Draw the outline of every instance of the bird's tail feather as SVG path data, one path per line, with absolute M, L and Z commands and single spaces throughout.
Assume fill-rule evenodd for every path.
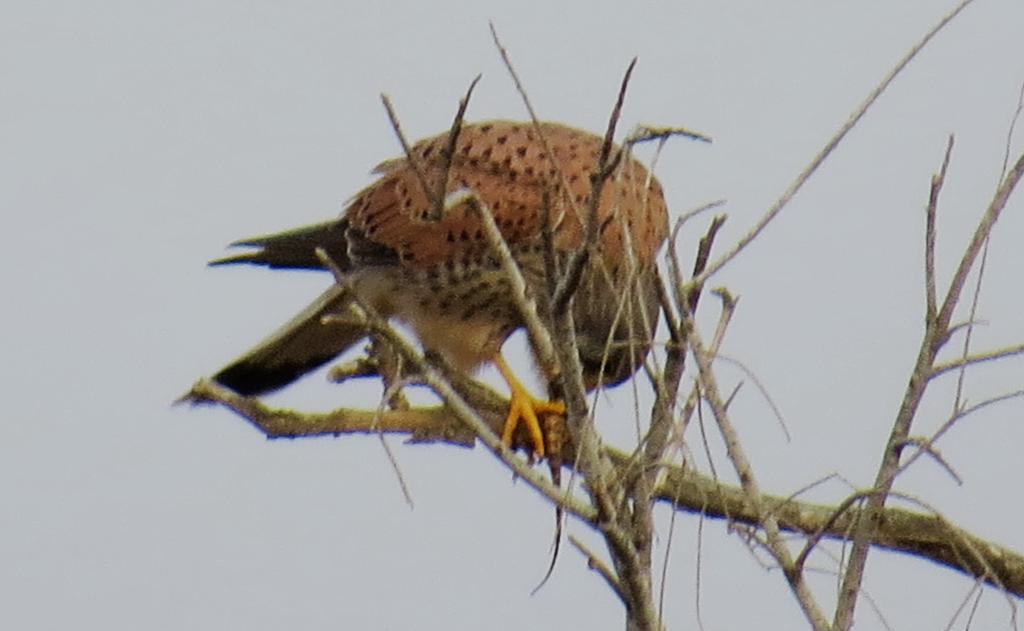
M 360 341 L 366 335 L 365 329 L 356 323 L 334 322 L 322 322 L 325 315 L 345 313 L 350 301 L 341 287 L 334 285 L 301 312 L 248 352 L 218 372 L 214 377 L 215 381 L 245 396 L 254 396 L 280 388 L 328 362 Z
M 231 246 L 251 247 L 256 249 L 211 261 L 208 265 L 215 266 L 241 263 L 263 265 L 271 268 L 290 269 L 324 269 L 315 251 L 318 247 L 324 249 L 330 258 L 344 271 L 349 267 L 346 240 L 347 221 L 342 218 L 274 234 L 245 239 L 234 242 Z

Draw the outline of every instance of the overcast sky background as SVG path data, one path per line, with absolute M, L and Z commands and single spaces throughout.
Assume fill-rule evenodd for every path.
M 0 427 L 0 629 L 227 629 L 620 629 L 622 606 L 567 544 L 548 587 L 530 597 L 548 562 L 553 520 L 550 507 L 482 450 L 392 445 L 416 504 L 411 511 L 376 437 L 271 442 L 223 408 L 171 407 L 169 402 L 292 315 L 330 281 L 323 275 L 204 267 L 234 239 L 329 218 L 368 181 L 373 165 L 400 152 L 378 98 L 390 94 L 410 138 L 444 131 L 470 79 L 484 73 L 468 112 L 471 119 L 525 117 L 489 35 L 493 19 L 542 117 L 601 131 L 628 61 L 639 56 L 620 129 L 641 123 L 688 126 L 713 136 L 713 146 L 673 141 L 657 165 L 674 216 L 710 200 L 727 197 L 730 218 L 718 241 L 722 249 L 753 223 L 901 55 L 951 7 L 953 2 L 311 2 L 6 2 L 0 9 L 0 206 L 5 220 L 0 281 L 6 299 L 0 348 L 5 417 Z M 789 442 L 750 382 L 734 404 L 735 418 L 764 490 L 786 495 L 832 472 L 869 486 L 922 336 L 924 202 L 950 132 L 958 138 L 939 218 L 939 274 L 942 288 L 999 177 L 1007 130 L 1024 76 L 1024 2 L 979 0 L 924 51 L 759 241 L 714 280 L 742 298 L 723 351 L 755 371 L 786 417 Z M 1024 514 L 1019 487 L 1024 405 L 997 406 L 962 423 L 939 445 L 964 484 L 923 460 L 898 485 L 978 535 L 1024 551 Z M 704 523 L 697 597 L 698 518 L 680 514 L 674 525 L 665 610 L 670 629 L 694 628 L 698 603 L 705 629 L 803 628 L 803 620 L 778 571 L 766 571 L 722 522 Z M 943 629 L 973 582 L 921 560 L 878 552 L 870 556 L 866 587 L 892 629 Z M 1024 192 L 1018 191 L 995 232 L 975 340 L 980 350 L 1023 340 Z M 307 409 L 376 404 L 375 388 L 326 385 L 320 372 L 272 401 Z M 965 394 L 973 402 L 1023 386 L 1020 360 L 971 372 Z M 629 445 L 633 427 L 628 387 L 601 401 L 600 424 L 612 444 Z M 1006 597 L 990 591 L 983 597 L 973 629 L 1009 628 L 1012 614 Z M 927 399 L 915 433 L 934 430 L 950 412 L 951 378 Z M 809 493 L 810 500 L 837 502 L 850 488 L 833 480 Z M 885 628 L 868 603 L 860 603 L 857 629 Z M 824 605 L 831 608 L 834 578 L 824 571 L 814 582 Z M 659 517 L 659 559 L 669 539 L 667 511 Z M 686 259 L 700 226 L 691 225 L 680 244 Z M 730 386 L 746 377 L 724 363 L 720 373 Z M 732 478 L 713 431 L 718 471 Z M 517 366 L 527 366 L 519 337 L 512 342 Z

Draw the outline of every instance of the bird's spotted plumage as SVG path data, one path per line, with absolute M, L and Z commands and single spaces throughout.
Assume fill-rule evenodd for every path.
M 507 281 L 487 241 L 480 216 L 467 200 L 448 205 L 439 216 L 438 198 L 465 189 L 489 208 L 544 315 L 549 284 L 545 276 L 543 232 L 546 218 L 551 227 L 554 254 L 561 263 L 582 246 L 592 184 L 602 145 L 601 137 L 560 124 L 493 121 L 464 125 L 449 160 L 447 133 L 415 143 L 408 157 L 387 161 L 376 168 L 380 178 L 353 197 L 338 220 L 238 243 L 259 248 L 216 263 L 246 262 L 284 268 L 320 268 L 314 249 L 322 246 L 350 279 L 359 297 L 383 314 L 410 324 L 423 345 L 444 355 L 455 366 L 467 371 L 496 357 L 505 339 L 522 324 Z M 597 219 L 600 228 L 597 251 L 588 264 L 572 303 L 577 336 L 588 383 L 616 383 L 628 377 L 645 355 L 657 315 L 657 294 L 652 280 L 656 253 L 667 235 L 667 212 L 660 185 L 640 163 L 626 156 L 602 188 Z M 218 373 L 214 379 L 246 395 L 277 389 L 337 355 L 364 337 L 355 325 L 321 323 L 322 315 L 344 309 L 346 298 L 336 286 L 259 346 Z

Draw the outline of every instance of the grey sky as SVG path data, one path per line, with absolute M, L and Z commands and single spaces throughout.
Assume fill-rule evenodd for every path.
M 484 74 L 468 113 L 472 119 L 526 116 L 487 32 L 493 19 L 541 116 L 600 131 L 629 58 L 640 57 L 623 116 L 624 129 L 639 122 L 688 126 L 715 137 L 713 146 L 674 141 L 656 169 L 675 214 L 724 196 L 730 218 L 718 241 L 728 245 L 758 217 L 899 57 L 951 6 L 951 2 L 564 2 L 361 2 L 8 2 L 0 8 L 0 202 L 6 227 L 0 278 L 7 300 L 0 346 L 6 415 L 0 437 L 0 628 L 329 629 L 621 628 L 622 610 L 606 587 L 567 545 L 549 586 L 528 597 L 547 566 L 553 519 L 550 507 L 481 450 L 392 445 L 416 503 L 410 511 L 377 438 L 270 441 L 223 409 L 168 406 L 194 379 L 216 369 L 294 313 L 330 281 L 322 275 L 203 267 L 234 239 L 332 217 L 366 183 L 373 165 L 400 152 L 378 98 L 389 93 L 411 138 L 443 131 L 472 76 Z M 792 439 L 789 443 L 750 382 L 733 409 L 765 490 L 786 494 L 835 471 L 857 485 L 869 485 L 921 337 L 923 204 L 950 131 L 958 140 L 940 212 L 940 287 L 945 287 L 957 255 L 998 180 L 1008 126 L 1024 73 L 1024 5 L 1018 0 L 978 0 L 913 63 L 760 241 L 713 280 L 742 297 L 724 352 L 754 370 L 783 411 Z M 961 424 L 940 447 L 965 481 L 961 487 L 932 463 L 922 462 L 899 484 L 976 534 L 1024 551 L 1019 489 L 1022 405 L 993 408 Z M 778 572 L 765 572 L 723 523 L 703 527 L 701 610 L 706 629 L 792 628 L 803 621 Z M 922 561 L 879 553 L 870 557 L 867 588 L 893 629 L 942 628 L 972 584 Z M 1022 341 L 1024 203 L 1018 193 L 995 233 L 975 340 L 980 349 Z M 690 628 L 695 618 L 696 517 L 676 519 L 666 603 L 670 629 Z M 376 403 L 374 388 L 327 386 L 319 373 L 272 401 L 309 409 Z M 1020 361 L 972 372 L 966 394 L 973 402 L 1022 386 Z M 634 430 L 628 387 L 602 402 L 600 425 L 613 443 L 628 444 Z M 993 592 L 985 595 L 974 628 L 1005 628 L 1011 616 L 1006 599 Z M 952 380 L 927 399 L 918 433 L 942 423 L 952 402 Z M 834 480 L 810 494 L 834 502 L 849 490 Z M 860 630 L 882 627 L 868 605 L 859 607 Z M 827 604 L 832 578 L 824 573 L 817 586 Z M 679 245 L 688 254 L 697 234 L 693 227 Z M 744 375 L 725 364 L 721 373 L 735 383 Z M 666 518 L 659 529 L 661 552 L 669 534 Z M 527 365 L 517 336 L 517 366 Z

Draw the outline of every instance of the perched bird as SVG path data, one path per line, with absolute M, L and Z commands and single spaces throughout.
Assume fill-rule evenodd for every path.
M 234 242 L 255 249 L 211 262 L 215 265 L 247 263 L 275 268 L 324 269 L 315 249 L 322 248 L 349 279 L 352 292 L 382 315 L 408 324 L 424 347 L 440 354 L 456 369 L 469 372 L 485 362 L 494 362 L 510 386 L 513 404 L 502 436 L 508 445 L 520 419 L 526 424 L 536 455 L 544 455 L 544 442 L 536 415 L 563 412 L 564 405 L 533 399 L 505 363 L 499 351 L 507 337 L 523 325 L 506 276 L 484 234 L 482 219 L 469 199 L 457 199 L 442 210 L 437 200 L 464 189 L 490 210 L 537 303 L 542 320 L 550 318 L 550 290 L 545 263 L 545 221 L 549 222 L 553 259 L 563 268 L 571 253 L 583 247 L 593 175 L 597 169 L 603 138 L 557 123 L 516 122 L 500 120 L 463 125 L 451 152 L 448 132 L 416 143 L 405 157 L 384 162 L 375 169 L 380 178 L 354 196 L 338 219 L 281 233 Z M 654 259 L 667 234 L 667 211 L 660 185 L 640 162 L 624 156 L 602 188 L 597 209 L 598 240 L 571 303 L 585 386 L 616 385 L 631 376 L 646 356 L 659 313 Z M 335 284 L 280 329 L 215 375 L 215 381 L 247 397 L 278 389 L 336 357 L 367 335 L 356 323 L 324 322 L 324 315 L 346 311 L 351 295 Z

